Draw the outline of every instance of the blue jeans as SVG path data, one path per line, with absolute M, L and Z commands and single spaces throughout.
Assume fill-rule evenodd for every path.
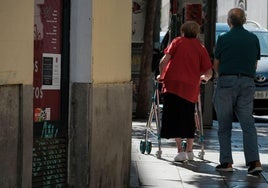
M 253 161 L 259 160 L 259 155 L 257 139 L 257 135 L 256 131 L 254 118 L 252 114 L 253 110 L 253 103 L 255 88 L 255 86 L 253 78 L 243 76 L 229 75 L 219 77 L 213 98 L 213 102 L 214 106 L 217 116 L 218 124 L 219 122 L 218 136 L 220 147 L 220 163 L 233 163 L 231 143 L 232 124 L 233 118 L 233 114 L 235 113 L 240 123 L 243 134 L 243 146 L 246 164 Z

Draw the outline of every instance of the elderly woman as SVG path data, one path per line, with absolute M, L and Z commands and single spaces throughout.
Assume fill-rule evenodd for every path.
M 193 144 L 195 132 L 195 123 L 194 114 L 195 104 L 198 100 L 198 96 L 200 91 L 200 83 L 202 80 L 207 81 L 212 77 L 212 64 L 207 51 L 197 38 L 200 31 L 199 25 L 193 21 L 188 21 L 181 26 L 181 36 L 174 39 L 164 51 L 165 54 L 161 60 L 159 65 L 160 75 L 158 76 L 158 80 L 163 81 L 163 95 L 164 99 L 161 134 L 160 134 L 161 138 L 175 138 L 177 146 L 178 152 L 174 159 L 176 161 L 193 160 L 194 156 L 193 149 Z M 180 142 L 185 138 L 187 143 L 186 152 L 184 152 Z

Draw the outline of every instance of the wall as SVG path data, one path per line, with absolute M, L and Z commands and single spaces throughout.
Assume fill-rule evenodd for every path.
M 268 2 L 265 0 L 257 0 L 259 1 L 251 0 L 243 0 L 243 1 L 246 6 L 243 7 L 245 7 L 245 11 L 247 15 L 247 19 L 249 20 L 253 20 L 259 23 L 264 27 L 267 28 L 268 26 L 267 24 L 268 20 L 267 16 L 268 6 Z M 226 22 L 227 20 L 227 14 L 230 9 L 238 6 L 238 0 L 232 0 L 228 1 L 224 0 L 218 0 L 218 5 L 217 22 Z
M 0 23 L 1 27 L 0 34 L 0 104 L 0 158 L 1 163 L 0 166 L 0 187 L 19 187 L 26 188 L 31 187 L 32 169 L 32 105 L 33 90 L 32 86 L 33 78 L 33 17 L 34 13 L 32 0 L 26 1 L 21 1 L 9 0 L 9 1 L 0 1 Z
M 71 81 L 70 86 L 70 104 L 69 157 L 68 182 L 70 187 L 119 187 L 128 187 L 130 168 L 131 140 L 131 112 L 132 98 L 131 69 L 131 60 L 130 56 L 131 50 L 131 2 L 123 0 L 78 0 L 72 1 L 71 5 L 70 72 Z M 32 137 L 33 84 L 33 31 L 34 5 L 33 0 L 20 2 L 13 0 L 0 2 L 0 87 L 0 127 L 1 131 L 0 144 L 1 158 L 0 170 L 0 187 L 31 187 L 32 167 Z
M 131 36 L 131 2 L 123 0 L 107 0 L 103 1 L 93 0 L 93 7 L 92 11 L 93 13 L 92 44 L 93 48 L 92 53 L 92 58 L 93 82 L 96 83 L 128 82 L 131 78 L 130 72 L 131 66 L 130 62 L 131 50 L 130 46 Z
M 70 71 L 71 77 L 71 81 L 69 141 L 69 164 L 68 185 L 71 187 L 94 187 L 113 188 L 128 187 L 130 170 L 132 107 L 131 61 L 131 2 L 123 0 L 94 0 L 90 1 L 86 0 L 72 1 L 71 6 L 71 35 L 70 42 L 71 48 L 70 52 L 71 62 Z
M 33 76 L 33 11 L 33 0 L 25 2 L 13 0 L 8 1 L 0 1 L 0 23 L 1 27 L 0 34 L 0 67 L 0 85 L 9 84 L 16 84 L 20 83 L 27 84 L 32 84 Z
M 92 82 L 91 64 L 92 64 L 91 60 L 92 36 L 92 6 L 91 7 L 92 1 L 90 0 L 80 0 L 76 1 L 71 1 L 71 16 L 70 20 L 71 24 L 70 33 L 70 71 L 70 82 L 88 83 Z
M 130 171 L 131 138 L 131 115 L 132 111 L 130 98 L 131 99 L 132 88 L 130 84 L 116 84 L 110 85 L 102 84 L 94 89 L 93 93 L 92 132 L 92 142 L 91 147 L 92 151 L 90 155 L 91 160 L 90 162 L 91 166 L 90 171 L 90 187 L 100 187 L 105 188 L 109 187 L 113 188 L 128 187 L 129 183 Z

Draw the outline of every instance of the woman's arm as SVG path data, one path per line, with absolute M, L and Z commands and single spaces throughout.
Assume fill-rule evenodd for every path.
M 167 54 L 165 54 L 160 61 L 159 66 L 160 75 L 158 76 L 158 80 L 162 80 L 163 79 L 166 72 L 166 69 L 169 62 L 171 58 L 171 55 Z
M 202 74 L 200 78 L 201 82 L 204 82 L 205 83 L 212 78 L 213 72 L 211 67 L 209 70 L 208 70 L 203 74 Z

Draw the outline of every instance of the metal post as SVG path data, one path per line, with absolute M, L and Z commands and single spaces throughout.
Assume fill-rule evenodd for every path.
M 206 47 L 211 58 L 212 63 L 213 62 L 214 54 L 213 56 L 214 51 L 215 41 L 215 27 L 216 19 L 217 1 L 213 0 L 207 0 L 207 3 L 203 6 L 205 6 L 206 13 L 204 25 L 205 43 L 205 47 Z M 203 119 L 204 127 L 209 129 L 212 125 L 213 121 L 213 111 L 212 98 L 214 87 L 213 81 L 210 81 L 204 86 L 202 95 L 203 105 Z

